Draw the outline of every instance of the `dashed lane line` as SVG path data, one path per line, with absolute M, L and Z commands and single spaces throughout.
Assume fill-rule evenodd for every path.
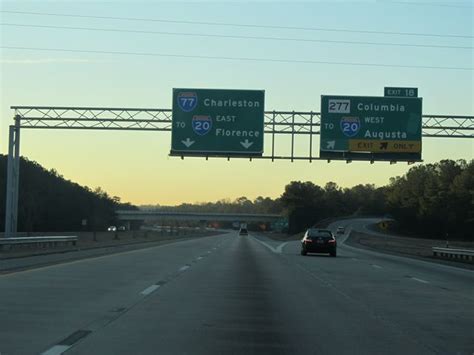
M 190 268 L 190 267 L 189 265 L 185 265 L 183 266 L 177 271 L 182 272 L 183 272 Z
M 58 355 L 62 354 L 66 351 L 71 348 L 71 346 L 63 345 L 55 345 L 46 351 L 41 354 L 42 355 Z
M 428 284 L 431 282 L 425 280 L 414 277 L 412 277 L 412 279 L 421 283 Z
M 145 289 L 141 292 L 142 295 L 146 296 L 150 294 L 160 287 L 160 285 L 155 284 L 153 285 L 152 285 Z

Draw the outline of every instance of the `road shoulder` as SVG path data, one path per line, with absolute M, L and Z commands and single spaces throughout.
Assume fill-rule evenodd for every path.
M 442 241 L 436 240 L 421 240 L 418 238 L 403 237 L 370 235 L 371 234 L 355 231 L 351 231 L 344 243 L 352 247 L 373 251 L 386 254 L 405 257 L 434 263 L 447 265 L 464 269 L 474 270 L 474 264 L 472 263 L 459 262 L 435 258 L 432 255 L 431 244 L 442 244 Z

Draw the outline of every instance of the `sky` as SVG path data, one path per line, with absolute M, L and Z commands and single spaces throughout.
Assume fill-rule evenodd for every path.
M 8 148 L 8 126 L 13 123 L 11 105 L 172 108 L 172 88 L 208 88 L 265 90 L 265 110 L 311 111 L 320 112 L 320 95 L 383 96 L 384 86 L 417 87 L 423 100 L 423 114 L 474 115 L 474 39 L 474 3 L 470 1 L 285 1 L 65 1 L 5 1 L 1 0 L 0 51 L 0 152 L 6 155 Z M 112 195 L 135 204 L 177 205 L 184 202 L 195 203 L 244 196 L 253 199 L 259 196 L 278 197 L 290 181 L 310 181 L 322 186 L 331 180 L 343 187 L 369 183 L 379 186 L 388 184 L 390 177 L 404 175 L 411 166 L 404 163 L 364 162 L 288 161 L 186 158 L 169 157 L 172 135 L 168 132 L 151 132 L 23 129 L 21 135 L 21 155 L 57 171 L 66 178 L 92 188 L 100 187 Z M 445 159 L 474 159 L 474 143 L 471 139 L 423 138 L 423 159 L 426 164 Z M 134 53 L 147 53 L 213 57 L 258 58 L 270 61 L 253 61 L 134 55 Z M 384 43 L 384 45 L 320 42 L 313 40 Z M 307 144 L 299 138 L 295 148 L 297 153 L 307 151 Z M 279 140 L 276 149 L 288 153 L 288 142 Z M 231 38 L 225 36 L 271 37 L 275 40 Z M 125 52 L 129 55 L 86 53 L 81 51 Z M 30 26 L 82 27 L 96 30 L 35 27 Z M 358 66 L 333 64 L 354 62 L 374 65 Z M 466 48 L 432 48 L 425 45 L 460 47 Z M 10 49 L 12 47 L 36 48 L 32 50 Z M 297 61 L 313 61 L 330 63 L 302 63 Z M 213 36 L 199 37 L 190 34 L 207 34 Z M 78 50 L 72 52 L 45 49 Z M 400 46 L 394 44 L 409 44 L 417 46 Z M 111 29 L 120 31 L 102 31 L 98 29 Z

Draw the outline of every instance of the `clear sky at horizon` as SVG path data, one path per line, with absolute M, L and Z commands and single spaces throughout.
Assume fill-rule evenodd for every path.
M 418 87 L 425 114 L 474 115 L 474 50 L 474 3 L 470 1 L 451 2 L 445 1 L 308 1 L 304 2 L 238 1 L 201 2 L 196 1 L 1 1 L 0 43 L 4 47 L 17 47 L 103 51 L 139 52 L 217 57 L 277 59 L 461 68 L 472 68 L 466 70 L 313 64 L 127 55 L 29 50 L 0 49 L 0 153 L 7 154 L 8 125 L 12 123 L 11 105 L 171 108 L 172 87 L 183 87 L 246 89 L 265 89 L 265 110 L 319 111 L 321 94 L 383 96 L 383 86 Z M 99 186 L 109 193 L 136 204 L 158 204 L 166 205 L 240 197 L 279 196 L 287 183 L 293 180 L 312 181 L 321 186 L 332 180 L 345 188 L 361 183 L 387 184 L 390 177 L 404 174 L 410 168 L 405 162 L 392 165 L 386 163 L 304 162 L 212 159 L 168 157 L 172 137 L 166 132 L 26 130 L 21 135 L 21 154 L 49 169 L 54 168 L 66 178 L 92 188 Z M 474 143 L 472 139 L 425 138 L 423 142 L 423 160 L 428 163 L 446 159 L 474 159 Z M 376 31 L 371 33 L 208 25 L 192 23 L 35 15 L 11 11 L 198 22 L 216 22 L 228 24 L 255 24 L 268 26 Z M 181 35 L 22 27 L 17 25 L 101 28 L 105 29 L 183 33 L 188 35 Z M 273 40 L 197 37 L 190 34 L 292 38 L 293 40 Z M 392 43 L 384 46 L 298 41 L 294 39 Z M 402 44 L 468 47 L 463 49 L 396 46 Z M 304 151 L 307 146 L 299 142 L 295 150 Z M 437 34 L 441 36 L 419 36 L 414 33 Z M 408 33 L 412 35 L 387 34 L 387 32 Z

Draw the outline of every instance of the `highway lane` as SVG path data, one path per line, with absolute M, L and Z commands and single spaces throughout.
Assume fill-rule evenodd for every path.
M 178 276 L 181 268 L 196 261 L 200 258 L 205 258 L 221 240 L 219 236 L 182 241 L 159 246 L 75 261 L 29 270 L 0 275 L 0 354 L 35 354 L 47 349 L 79 329 L 94 329 L 110 322 L 145 297 L 142 292 L 159 281 L 168 280 Z
M 232 232 L 225 235 L 189 241 L 7 275 L 0 276 L 0 351 L 4 354 L 32 354 L 50 350 L 57 354 L 67 350 L 67 354 L 238 354 L 247 353 L 300 354 L 470 354 L 474 351 L 473 272 L 445 267 L 438 269 L 420 261 L 372 253 L 340 245 L 338 258 L 299 255 L 299 241 L 280 243 L 259 235 L 244 237 Z

